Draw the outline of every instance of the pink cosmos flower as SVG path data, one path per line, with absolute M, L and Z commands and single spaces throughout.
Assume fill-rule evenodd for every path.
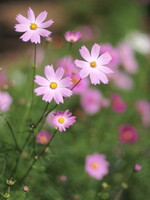
M 63 175 L 59 177 L 59 180 L 63 182 L 67 181 L 67 177 Z
M 95 85 L 100 83 L 100 81 L 104 83 L 105 84 L 109 83 L 108 82 L 107 76 L 104 74 L 108 74 L 113 73 L 113 71 L 104 65 L 110 64 L 108 63 L 111 61 L 111 57 L 109 53 L 107 52 L 103 54 L 100 57 L 100 45 L 98 44 L 94 44 L 91 51 L 91 55 L 88 49 L 84 46 L 82 46 L 80 50 L 79 49 L 81 55 L 86 61 L 79 60 L 75 60 L 75 63 L 77 67 L 81 68 L 80 74 L 81 78 L 84 78 L 90 75 L 91 82 Z
M 138 136 L 136 128 L 129 124 L 124 124 L 120 126 L 119 127 L 119 138 L 122 143 L 133 143 L 137 141 L 138 140 Z
M 79 74 L 77 73 L 73 74 L 72 73 L 71 77 L 73 84 L 71 87 L 71 88 L 74 87 L 72 91 L 75 93 L 80 94 L 82 94 L 87 88 L 89 84 L 89 82 L 86 78 L 81 80 L 80 82 L 80 80 L 81 78 Z
M 94 153 L 94 154 L 86 156 L 85 165 L 85 170 L 89 175 L 90 176 L 96 179 L 101 180 L 104 176 L 108 174 L 108 172 L 109 162 L 106 160 L 105 155 L 97 153 Z
M 118 70 L 115 70 L 115 72 L 111 78 L 111 79 L 113 82 L 113 83 L 116 87 L 121 89 L 127 91 L 131 90 L 134 86 L 134 84 L 132 78 L 125 73 Z
M 81 41 L 82 35 L 80 32 L 71 31 L 69 31 L 65 33 L 65 38 L 68 42 L 75 43 L 79 41 L 80 39 Z
M 112 59 L 109 64 L 109 66 L 114 68 L 118 67 L 120 63 L 120 59 L 119 54 L 117 50 L 116 48 L 115 50 L 114 46 L 113 48 L 111 44 L 103 44 L 101 47 L 101 52 L 102 54 L 106 52 L 109 52 L 110 56 L 111 54 Z
M 24 192 L 28 192 L 29 191 L 29 187 L 27 186 L 23 186 L 23 190 Z
M 35 83 L 36 83 L 41 86 L 39 87 L 34 90 L 37 96 L 43 95 L 42 101 L 43 100 L 47 102 L 51 102 L 53 98 L 57 104 L 62 103 L 64 103 L 64 101 L 63 97 L 69 97 L 72 95 L 72 91 L 71 90 L 66 87 L 68 87 L 72 85 L 71 79 L 70 77 L 62 78 L 64 74 L 64 69 L 62 68 L 58 68 L 55 73 L 52 64 L 51 66 L 47 65 L 44 70 L 44 71 L 46 78 L 44 78 L 38 75 L 35 76 Z
M 121 97 L 119 94 L 113 94 L 111 95 L 112 105 L 112 109 L 114 112 L 121 113 L 125 112 L 125 111 L 127 107 L 127 106 L 125 102 Z
M 73 114 L 68 110 L 64 111 L 58 111 L 52 114 L 51 116 L 51 120 L 54 126 L 56 126 L 59 130 L 61 132 L 66 131 L 66 128 L 68 128 L 76 122 L 76 117 L 71 115 Z
M 146 127 L 150 126 L 150 102 L 146 100 L 138 100 L 136 103 L 136 108 L 139 113 L 141 116 L 142 122 L 144 127 Z
M 65 69 L 65 75 L 67 76 L 71 76 L 75 71 L 76 73 L 77 69 L 74 63 L 72 56 L 67 56 L 59 60 L 57 66 L 62 67 L 63 67 L 64 71 Z
M 127 43 L 123 42 L 120 45 L 119 43 L 118 50 L 120 56 L 121 62 L 122 63 L 125 70 L 129 73 L 133 74 L 137 72 L 138 70 L 138 64 L 135 58 L 133 50 Z
M 142 170 L 142 168 L 141 164 L 137 163 L 136 163 L 134 167 L 134 169 L 137 173 L 138 172 Z
M 9 110 L 10 106 L 12 103 L 12 97 L 6 92 L 0 92 L 0 110 L 3 112 L 5 112 Z
M 48 144 L 52 136 L 51 135 L 49 132 L 42 130 L 44 131 L 40 131 L 36 136 L 36 139 L 37 143 L 45 145 L 46 144 Z
M 51 32 L 45 29 L 46 28 L 50 27 L 53 23 L 53 20 L 49 20 L 45 22 L 43 22 L 46 18 L 47 17 L 47 13 L 46 11 L 42 12 L 35 18 L 35 15 L 32 9 L 30 7 L 28 10 L 28 18 L 24 17 L 23 15 L 19 14 L 16 16 L 16 20 L 20 23 L 15 25 L 15 31 L 18 32 L 26 32 L 19 38 L 23 40 L 22 41 L 26 42 L 30 40 L 31 42 L 36 44 L 41 42 L 40 36 L 45 37 L 49 37 L 51 33 Z
M 84 109 L 87 114 L 92 115 L 96 113 L 100 110 L 101 107 L 106 107 L 108 106 L 108 102 L 105 101 L 108 101 L 104 98 L 103 97 L 100 91 L 94 88 L 95 89 L 92 88 L 88 89 L 81 95 L 81 105 L 83 109 Z

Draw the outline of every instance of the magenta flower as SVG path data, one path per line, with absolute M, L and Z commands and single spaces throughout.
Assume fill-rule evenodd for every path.
M 108 172 L 109 162 L 106 160 L 105 155 L 97 153 L 94 153 L 94 154 L 86 156 L 85 165 L 85 170 L 89 175 L 90 176 L 96 179 L 101 180 L 104 176 L 108 174 Z
M 36 139 L 37 143 L 45 145 L 46 144 L 48 144 L 52 136 L 51 135 L 49 132 L 42 130 L 44 131 L 40 131 L 36 136 Z
M 82 35 L 80 32 L 71 31 L 69 31 L 65 33 L 65 38 L 68 42 L 75 43 L 79 41 L 80 39 L 81 41 Z
M 0 111 L 5 112 L 9 110 L 10 106 L 12 103 L 12 97 L 6 92 L 0 92 Z
M 117 113 L 121 113 L 125 112 L 125 111 L 127 107 L 127 106 L 125 102 L 121 97 L 119 94 L 113 94 L 111 95 L 112 105 L 112 110 Z
M 109 64 L 110 67 L 117 68 L 118 67 L 120 63 L 120 59 L 119 54 L 117 50 L 116 48 L 115 50 L 114 46 L 113 48 L 111 44 L 103 44 L 101 47 L 101 53 L 109 52 L 110 56 L 111 54 L 112 59 Z
M 142 168 L 141 164 L 137 163 L 136 163 L 134 167 L 134 169 L 137 173 L 138 172 L 142 170 Z
M 81 105 L 83 109 L 84 109 L 87 114 L 92 115 L 96 113 L 100 110 L 101 107 L 105 107 L 105 102 L 106 104 L 105 100 L 102 95 L 100 91 L 94 88 L 95 89 L 91 88 L 89 89 L 87 89 L 81 96 Z M 107 103 L 106 106 L 107 108 Z
M 100 45 L 98 44 L 94 44 L 91 51 L 91 55 L 88 49 L 84 46 L 82 46 L 80 50 L 79 49 L 81 55 L 86 61 L 79 60 L 75 60 L 75 63 L 77 67 L 81 68 L 80 74 L 81 78 L 84 78 L 90 75 L 91 82 L 95 85 L 100 83 L 100 81 L 104 83 L 105 84 L 109 83 L 108 82 L 107 76 L 104 74 L 108 74 L 113 73 L 113 71 L 104 65 L 110 64 L 108 63 L 111 61 L 111 57 L 109 53 L 107 52 L 103 54 L 100 57 Z
M 46 11 L 42 12 L 35 18 L 35 15 L 32 9 L 30 7 L 28 10 L 28 18 L 24 17 L 23 15 L 19 14 L 16 16 L 16 20 L 20 23 L 15 25 L 15 31 L 18 32 L 26 32 L 19 38 L 23 40 L 22 41 L 26 42 L 30 40 L 31 42 L 36 44 L 41 42 L 40 36 L 45 37 L 49 37 L 51 33 L 51 32 L 45 29 L 46 28 L 50 27 L 53 23 L 53 20 L 49 20 L 45 22 L 43 22 L 46 18 L 47 17 L 47 13 Z
M 119 138 L 122 143 L 133 143 L 137 141 L 138 140 L 138 136 L 136 128 L 131 125 L 127 124 L 122 124 L 124 125 L 119 126 Z
M 60 103 L 64 103 L 64 101 L 63 97 L 69 97 L 72 95 L 72 91 L 71 90 L 66 87 L 68 87 L 72 85 L 71 79 L 70 77 L 62 78 L 64 74 L 64 69 L 62 68 L 58 68 L 55 73 L 52 65 L 50 66 L 48 65 L 47 67 L 46 65 L 44 71 L 46 78 L 44 78 L 38 75 L 35 76 L 35 83 L 36 83 L 41 86 L 39 87 L 34 90 L 37 96 L 43 95 L 42 101 L 43 100 L 47 102 L 51 102 L 53 98 L 58 105 Z
M 68 128 L 76 122 L 76 117 L 71 115 L 73 114 L 68 110 L 64 111 L 58 111 L 52 114 L 51 116 L 51 120 L 54 126 L 56 126 L 59 130 L 61 132 L 66 131 L 66 128 Z

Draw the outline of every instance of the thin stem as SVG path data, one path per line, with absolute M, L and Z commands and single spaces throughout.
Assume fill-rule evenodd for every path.
M 80 77 L 79 81 L 70 89 L 72 90 L 79 84 L 82 79 Z
M 33 68 L 33 75 L 32 79 L 31 92 L 31 99 L 29 113 L 29 117 L 31 114 L 33 104 L 33 100 L 34 90 L 34 82 L 36 67 L 36 53 L 37 47 L 36 49 L 36 45 L 35 43 L 34 50 L 34 55 Z
M 22 151 L 20 149 L 17 141 L 12 127 L 8 120 L 6 118 L 1 112 L 0 114 L 4 119 L 9 129 L 15 144 L 16 148 L 20 153 Z
M 51 143 L 56 134 L 58 129 L 56 129 L 53 135 L 52 136 L 52 137 L 49 142 L 43 149 L 34 159 L 27 171 L 21 179 L 20 182 L 22 182 L 25 178 L 26 180 L 27 175 L 28 176 L 32 169 L 34 164 L 38 161 L 45 151 L 46 149 Z

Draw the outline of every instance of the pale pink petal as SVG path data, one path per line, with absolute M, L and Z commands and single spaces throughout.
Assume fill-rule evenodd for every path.
M 42 37 L 49 37 L 51 33 L 50 31 L 44 29 L 40 29 L 39 27 L 38 32 Z
M 39 44 L 41 40 L 40 37 L 39 33 L 36 31 L 32 31 L 31 42 L 37 44 L 38 42 Z
M 35 22 L 35 16 L 33 11 L 30 7 L 28 10 L 28 18 L 32 24 L 33 23 Z
M 84 78 L 88 76 L 90 72 L 90 71 L 84 68 L 80 71 L 80 74 L 81 78 Z
M 64 103 L 63 97 L 61 93 L 59 92 L 55 92 L 54 95 L 54 99 L 57 104 L 61 103 L 59 102 Z
M 45 65 L 44 72 L 46 77 L 50 82 L 54 80 L 55 79 L 55 75 L 54 70 L 52 64 L 51 66 L 47 65 L 46 67 Z
M 38 15 L 36 19 L 36 23 L 40 24 L 41 23 L 45 20 L 47 16 L 47 12 L 45 11 L 42 12 Z
M 48 92 L 49 90 L 49 88 L 47 87 L 39 87 L 34 90 L 34 91 L 38 97 L 39 96 L 42 95 Z
M 31 39 L 32 33 L 29 31 L 25 32 L 20 38 L 21 39 L 25 42 L 26 42 Z
M 96 60 L 99 56 L 100 52 L 100 45 L 98 44 L 94 44 L 91 51 L 91 57 L 94 59 L 92 60 Z
M 39 85 L 44 86 L 49 86 L 49 84 L 50 84 L 48 80 L 38 75 L 35 76 L 35 81 L 33 81 Z
M 90 74 L 91 83 L 95 85 L 100 83 L 99 77 L 97 75 L 94 71 L 91 71 Z
M 96 73 L 99 78 L 101 81 L 102 82 L 105 84 L 109 83 L 108 82 L 108 79 L 106 75 L 102 72 L 98 70 L 97 69 L 97 73 Z
M 74 62 L 76 66 L 80 68 L 84 68 L 90 65 L 89 64 L 88 62 L 76 59 Z
M 43 100 L 50 103 L 52 101 L 53 95 L 52 93 L 45 93 L 42 99 Z
M 112 59 L 109 53 L 107 52 L 103 54 L 97 59 L 98 64 L 100 65 L 104 65 L 109 64 L 109 63 L 111 60 Z
M 19 13 L 16 17 L 16 20 L 21 24 L 29 24 L 30 22 L 27 18 L 20 14 Z
M 71 96 L 73 92 L 69 89 L 65 88 L 61 88 L 61 92 L 64 97 L 70 97 Z
M 114 73 L 112 70 L 107 67 L 103 66 L 100 66 L 98 69 L 107 74 Z
M 46 28 L 52 25 L 54 22 L 53 20 L 49 20 L 45 22 L 41 24 L 40 23 L 40 28 Z
M 58 80 L 62 79 L 62 78 L 64 74 L 64 69 L 61 67 L 57 69 L 55 75 L 56 79 Z
M 89 50 L 84 46 L 83 45 L 79 51 L 81 55 L 86 61 L 90 62 L 91 60 L 91 58 Z
M 60 82 L 61 87 L 68 87 L 72 85 L 73 84 L 70 77 L 65 77 L 67 78 L 62 79 Z
M 25 32 L 30 29 L 29 28 L 26 24 L 16 24 L 14 27 L 16 32 Z

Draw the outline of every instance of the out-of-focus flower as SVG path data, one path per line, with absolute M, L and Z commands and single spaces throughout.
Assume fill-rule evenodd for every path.
M 5 112 L 9 110 L 10 106 L 12 103 L 12 97 L 6 92 L 0 92 L 0 110 L 3 112 Z
M 141 164 L 137 163 L 136 163 L 134 167 L 134 169 L 137 173 L 138 172 L 142 170 L 142 168 Z
M 77 69 L 74 63 L 72 56 L 67 56 L 59 60 L 57 66 L 62 67 L 63 67 L 64 71 L 65 71 L 65 75 L 67 76 L 71 76 L 73 73 L 77 71 Z
M 136 128 L 129 124 L 122 124 L 124 125 L 120 125 L 119 128 L 119 136 L 120 142 L 125 143 L 134 143 L 138 140 L 138 136 Z
M 81 41 L 82 35 L 80 32 L 72 31 L 67 31 L 65 34 L 65 38 L 68 42 L 73 43 L 75 43 L 79 41 L 80 39 Z
M 73 114 L 68 110 L 64 111 L 58 111 L 54 113 L 50 116 L 51 118 L 51 120 L 54 126 L 56 126 L 59 130 L 61 132 L 66 131 L 66 128 L 68 128 L 73 125 L 76 121 L 76 117 L 71 115 Z
M 78 31 L 79 29 L 80 31 L 81 32 L 83 37 L 82 36 L 82 40 L 86 41 L 90 41 L 94 40 L 99 37 L 99 33 L 100 35 L 99 31 L 99 27 L 91 25 L 84 25 L 77 27 Z
M 138 64 L 135 58 L 133 50 L 127 43 L 123 42 L 119 44 L 118 47 L 118 51 L 120 56 L 121 62 L 125 70 L 129 73 L 133 74 L 137 72 L 138 70 Z
M 84 110 L 90 115 L 92 115 L 98 112 L 99 111 L 101 107 L 107 107 L 109 105 L 106 99 L 104 98 L 103 97 L 100 91 L 94 88 L 95 89 L 92 88 L 88 89 L 81 95 L 81 105 Z
M 27 186 L 23 186 L 23 190 L 24 192 L 28 192 L 29 191 L 29 187 Z
M 125 90 L 127 90 L 127 91 L 132 89 L 134 85 L 132 78 L 130 77 L 126 74 L 118 70 L 116 70 L 114 74 L 113 75 L 112 77 L 111 75 L 111 80 L 112 80 L 114 85 L 118 88 Z
M 136 108 L 139 113 L 141 116 L 142 121 L 143 125 L 143 126 L 147 127 L 150 126 L 150 102 L 149 102 L 146 100 L 138 100 L 136 103 Z
M 52 65 L 50 66 L 48 65 L 47 67 L 46 65 L 44 71 L 46 78 L 44 78 L 38 75 L 35 76 L 35 83 L 39 84 L 41 86 L 34 90 L 37 96 L 43 95 L 42 101 L 43 100 L 47 102 L 51 102 L 53 98 L 57 104 L 62 103 L 64 103 L 64 101 L 63 97 L 69 97 L 72 95 L 72 91 L 71 90 L 66 87 L 68 87 L 72 85 L 72 82 L 70 77 L 62 78 L 64 74 L 64 69 L 62 68 L 58 68 L 55 73 Z
M 125 112 L 125 111 L 127 107 L 127 106 L 125 102 L 121 97 L 119 94 L 113 94 L 111 95 L 112 105 L 112 109 L 114 112 L 121 113 Z
M 110 54 L 112 59 L 108 65 L 109 66 L 114 68 L 118 67 L 120 63 L 120 59 L 119 54 L 117 50 L 116 48 L 115 50 L 114 46 L 113 48 L 111 44 L 103 44 L 101 47 L 101 52 L 102 54 L 106 52 L 110 52 L 108 53 Z
M 35 15 L 32 9 L 30 7 L 28 10 L 28 18 L 24 17 L 23 15 L 19 14 L 16 16 L 16 20 L 20 23 L 15 25 L 15 31 L 18 32 L 26 32 L 19 38 L 23 40 L 22 41 L 26 42 L 30 40 L 31 42 L 36 44 L 41 42 L 41 40 L 40 36 L 45 37 L 49 37 L 51 33 L 51 32 L 45 29 L 46 28 L 50 27 L 53 23 L 53 20 L 49 20 L 45 22 L 43 22 L 46 18 L 47 17 L 47 13 L 46 11 L 42 12 L 35 18 Z
M 44 130 L 40 131 L 36 136 L 36 139 L 37 143 L 45 145 L 46 144 L 48 144 L 51 138 L 52 137 L 50 133 Z
M 94 44 L 91 51 L 91 55 L 88 49 L 84 46 L 82 46 L 80 50 L 79 49 L 81 55 L 86 61 L 79 60 L 75 60 L 75 63 L 77 67 L 81 68 L 80 74 L 81 78 L 84 78 L 90 75 L 91 83 L 95 85 L 97 84 L 101 84 L 99 83 L 102 82 L 105 84 L 109 83 L 108 82 L 107 76 L 104 74 L 108 74 L 113 73 L 113 71 L 104 65 L 108 65 L 111 60 L 111 57 L 109 53 L 107 52 L 103 54 L 100 57 L 100 45 L 98 44 Z
M 136 51 L 140 53 L 146 55 L 144 54 L 149 54 L 150 52 L 150 36 L 147 34 L 143 32 L 139 31 L 136 31 L 132 32 L 128 35 L 127 36 L 125 39 L 126 42 Z
M 67 181 L 67 177 L 63 175 L 59 177 L 59 180 L 63 182 Z
M 86 90 L 89 84 L 89 82 L 86 78 L 81 80 L 80 82 L 80 78 L 81 79 L 78 73 L 75 73 L 74 75 L 73 73 L 71 77 L 73 84 L 71 87 L 71 88 L 74 87 L 72 90 L 74 93 L 81 94 Z
M 108 174 L 109 170 L 108 172 L 109 162 L 106 160 L 105 155 L 97 153 L 94 153 L 94 154 L 86 156 L 85 165 L 85 170 L 89 175 L 90 176 L 96 179 L 101 180 L 104 176 Z

